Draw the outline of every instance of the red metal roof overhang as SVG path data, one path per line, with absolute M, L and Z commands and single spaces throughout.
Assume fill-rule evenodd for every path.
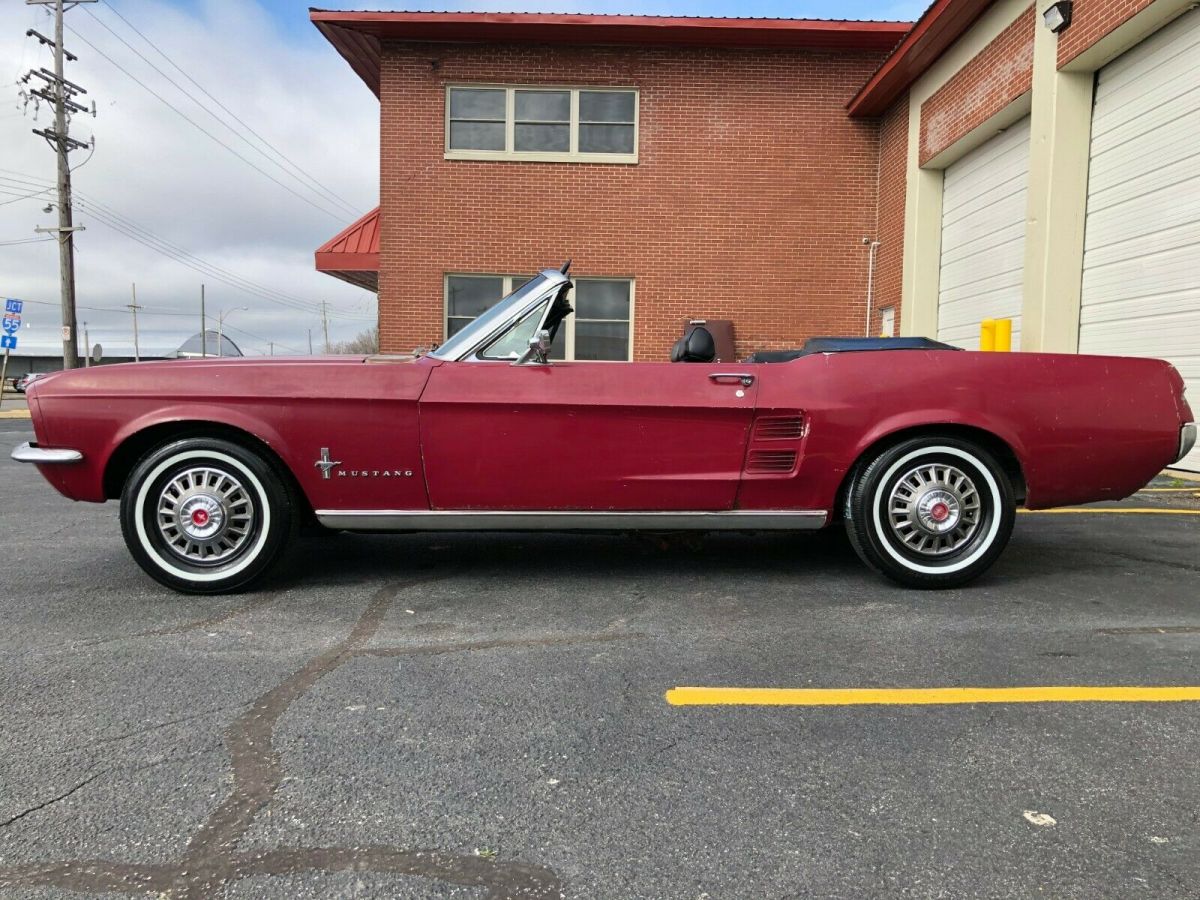
M 318 249 L 315 254 L 316 269 L 353 284 L 374 291 L 378 292 L 379 248 L 379 223 L 380 211 L 378 207 L 355 222 Z
M 578 44 L 877 50 L 891 50 L 909 30 L 911 22 L 679 17 L 537 13 L 464 13 L 337 11 L 310 9 L 310 19 L 378 97 L 379 93 L 380 47 L 385 40 L 506 43 L 565 43 Z
M 867 117 L 880 115 L 961 36 L 975 23 L 991 4 L 991 0 L 936 0 L 926 11 L 872 77 L 848 104 L 848 113 L 853 117 Z

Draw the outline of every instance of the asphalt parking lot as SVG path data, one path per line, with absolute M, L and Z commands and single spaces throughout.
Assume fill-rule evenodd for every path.
M 28 422 L 0 421 L 0 898 L 121 895 L 193 898 L 528 898 L 1195 897 L 1200 895 L 1200 702 L 817 706 L 673 706 L 664 697 L 674 687 L 874 688 L 1200 685 L 1200 483 L 1166 483 L 1119 505 L 1130 512 L 1021 515 L 1011 547 L 990 575 L 968 589 L 934 594 L 898 590 L 872 577 L 836 536 L 721 536 L 672 540 L 572 535 L 345 536 L 306 540 L 293 573 L 265 592 L 220 598 L 181 597 L 156 586 L 137 569 L 120 540 L 115 507 L 68 503 L 8 452 L 28 436 Z

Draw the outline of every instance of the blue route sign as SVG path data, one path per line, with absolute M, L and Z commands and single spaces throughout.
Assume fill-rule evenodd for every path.
M 0 322 L 0 349 L 7 350 L 12 350 L 17 348 L 23 302 L 18 299 L 5 299 L 4 317 Z

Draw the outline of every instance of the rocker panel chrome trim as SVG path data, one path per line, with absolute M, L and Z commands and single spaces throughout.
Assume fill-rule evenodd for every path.
M 609 531 L 638 530 L 812 530 L 824 527 L 829 513 L 823 510 L 774 510 L 605 512 L 601 511 L 349 510 L 316 510 L 316 516 L 322 526 L 340 530 L 389 531 L 544 531 L 588 530 Z

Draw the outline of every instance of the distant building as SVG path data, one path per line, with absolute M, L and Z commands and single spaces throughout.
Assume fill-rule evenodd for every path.
M 6 375 L 7 380 L 14 380 L 28 373 L 46 373 L 62 370 L 62 358 L 60 354 L 12 354 L 9 360 Z M 203 354 L 201 336 L 199 332 L 183 342 L 179 348 L 163 355 L 141 353 L 140 361 L 201 358 Z M 205 333 L 207 357 L 243 357 L 243 353 L 234 341 L 222 334 L 219 338 L 216 330 L 210 330 Z M 98 362 L 91 365 L 105 365 L 135 362 L 132 355 L 106 355 Z
M 203 336 L 198 332 L 187 340 L 175 351 L 169 355 L 173 358 L 229 357 L 240 357 L 244 355 L 238 346 L 229 337 L 214 330 L 207 330 Z

